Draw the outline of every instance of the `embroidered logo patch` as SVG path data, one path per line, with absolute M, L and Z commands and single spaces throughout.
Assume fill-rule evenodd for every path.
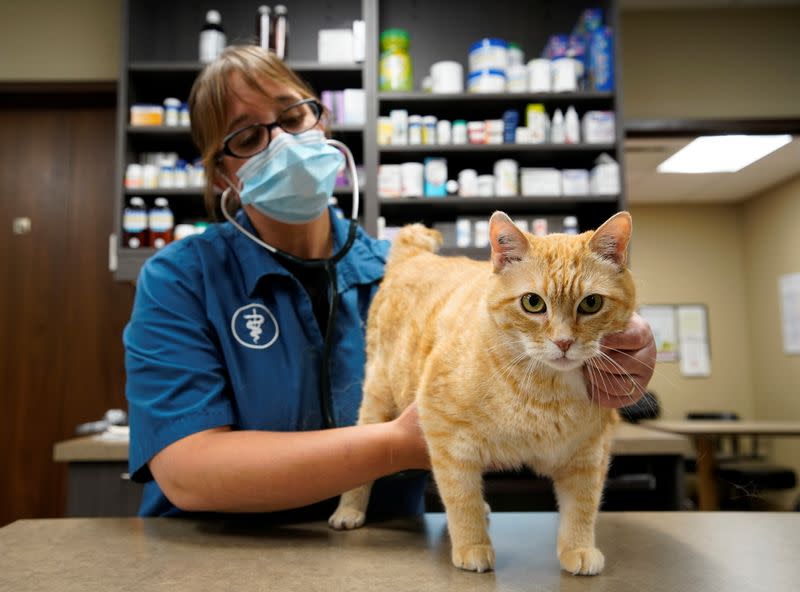
M 254 349 L 265 349 L 271 346 L 277 339 L 279 335 L 279 328 L 275 317 L 267 307 L 262 304 L 253 303 L 241 307 L 233 314 L 231 322 L 231 331 L 238 342 L 243 346 Z

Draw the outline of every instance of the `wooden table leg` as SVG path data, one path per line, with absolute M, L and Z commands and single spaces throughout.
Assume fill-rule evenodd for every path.
M 698 502 L 699 510 L 704 511 L 713 511 L 719 509 L 716 478 L 715 472 L 716 466 L 713 444 L 711 438 L 699 436 L 694 438 L 694 443 L 697 456 Z

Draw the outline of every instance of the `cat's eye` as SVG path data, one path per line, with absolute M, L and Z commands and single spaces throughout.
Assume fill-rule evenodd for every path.
M 591 294 L 583 299 L 578 306 L 578 312 L 584 314 L 593 314 L 598 312 L 602 308 L 603 302 L 602 296 L 597 294 Z
M 538 295 L 533 293 L 529 293 L 522 296 L 521 302 L 523 309 L 527 312 L 537 314 L 545 313 L 547 309 L 544 300 Z

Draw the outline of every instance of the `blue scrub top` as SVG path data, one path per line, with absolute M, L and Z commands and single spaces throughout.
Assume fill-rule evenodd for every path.
M 227 425 L 239 430 L 295 431 L 323 429 L 319 375 L 324 340 L 304 286 L 271 254 L 227 222 L 210 226 L 206 232 L 172 243 L 148 260 L 140 272 L 131 319 L 124 332 L 130 428 L 129 467 L 132 480 L 145 483 L 140 516 L 185 515 L 166 498 L 149 472 L 148 461 L 169 444 L 196 432 Z M 330 364 L 334 418 L 338 426 L 354 425 L 361 401 L 365 359 L 365 331 L 368 308 L 383 275 L 389 244 L 370 238 L 360 227 L 352 248 L 336 266 L 340 297 Z M 425 479 L 418 477 L 391 479 L 376 484 L 370 504 L 370 513 L 413 514 L 421 512 Z M 340 219 L 330 210 L 336 252 L 345 243 L 349 221 Z M 254 234 L 254 229 L 244 211 L 237 213 L 237 221 Z M 319 507 L 308 507 L 308 514 L 318 519 Z

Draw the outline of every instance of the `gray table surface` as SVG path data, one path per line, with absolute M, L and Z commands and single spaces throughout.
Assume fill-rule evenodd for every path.
M 781 513 L 609 513 L 599 516 L 597 542 L 606 555 L 606 568 L 602 576 L 578 577 L 561 572 L 554 552 L 558 515 L 549 513 L 493 513 L 490 529 L 498 555 L 495 572 L 477 574 L 460 571 L 450 564 L 449 547 L 443 514 L 429 514 L 419 520 L 375 523 L 353 532 L 332 532 L 322 523 L 270 525 L 258 520 L 115 519 L 22 520 L 0 529 L 0 590 L 37 592 L 91 590 L 118 591 L 191 590 L 370 591 L 374 590 L 543 591 L 732 592 L 800 590 L 800 514 Z

